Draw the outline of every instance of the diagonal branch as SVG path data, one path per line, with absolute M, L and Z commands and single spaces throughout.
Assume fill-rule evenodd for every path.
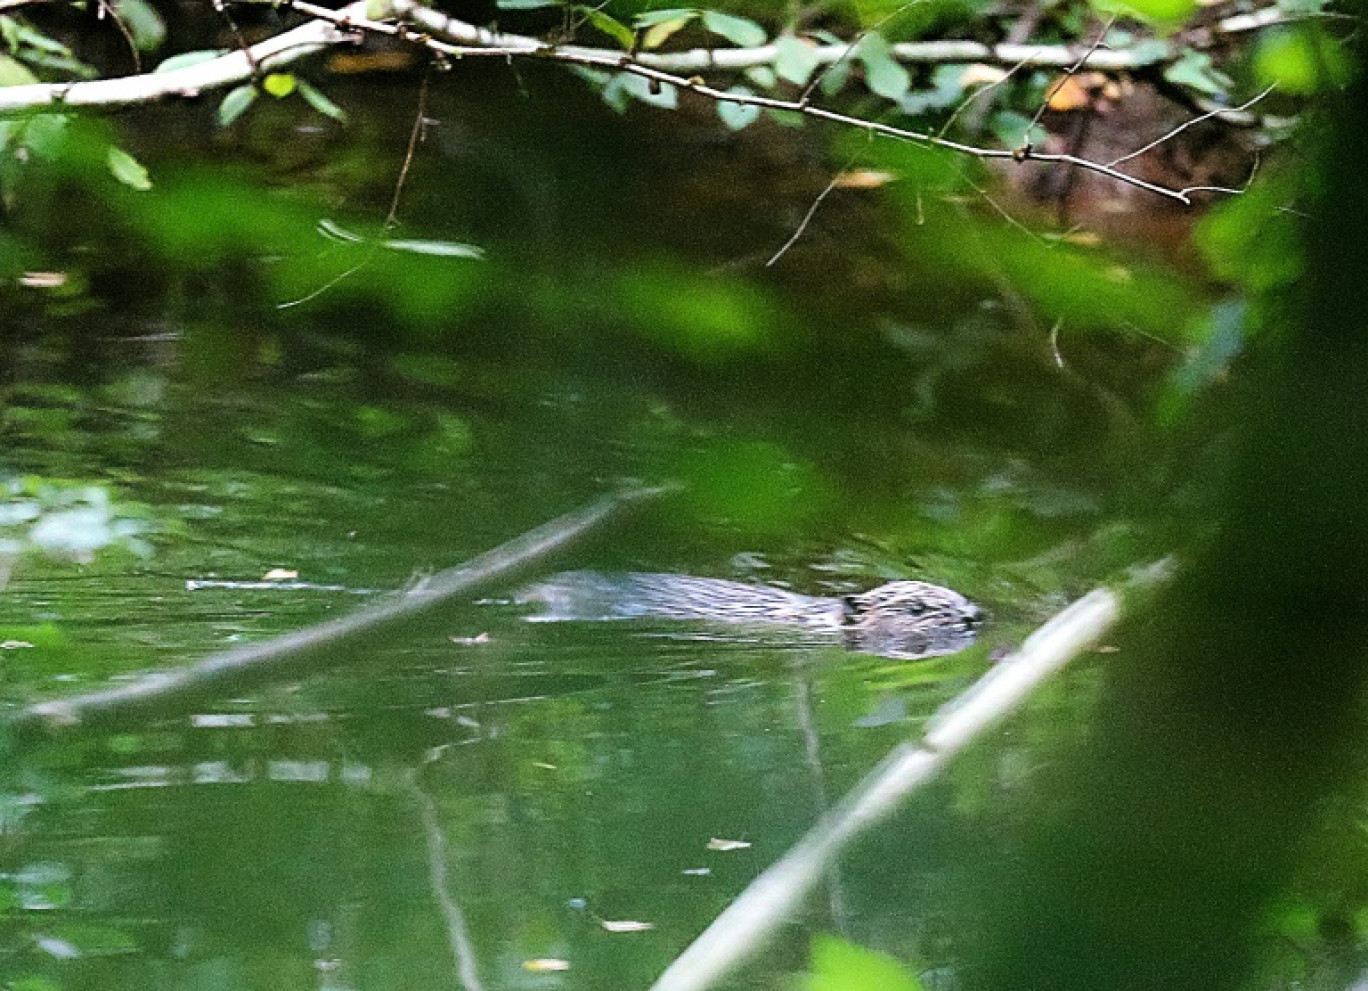
M 1121 616 L 1123 600 L 1116 592 L 1100 587 L 1054 616 L 1025 640 L 1022 647 L 936 714 L 920 744 L 904 743 L 897 747 L 778 861 L 768 868 L 671 964 L 653 986 L 652 991 L 700 991 L 715 986 L 768 940 L 817 884 L 844 849 L 895 810 L 914 792 L 936 778 L 956 755 L 1008 718 L 1036 689 L 1078 655 L 1096 644 Z M 1139 571 L 1129 588 L 1139 593 L 1167 579 L 1171 563 L 1161 562 Z

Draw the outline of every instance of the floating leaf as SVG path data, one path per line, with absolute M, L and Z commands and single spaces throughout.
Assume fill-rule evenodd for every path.
M 775 43 L 776 51 L 774 63 L 774 69 L 780 77 L 796 85 L 805 85 L 819 65 L 819 59 L 815 44 L 790 34 L 779 36 Z
M 535 958 L 522 961 L 522 968 L 532 973 L 546 973 L 568 971 L 571 965 L 568 960 L 557 958 Z
M 280 568 L 273 568 L 264 574 L 262 580 L 267 581 L 280 581 L 297 579 L 300 573 L 296 570 Z
M 120 182 L 138 191 L 149 191 L 152 187 L 147 169 L 132 155 L 126 151 L 115 146 L 109 146 L 107 153 L 107 165 L 112 175 Z
M 348 119 L 347 113 L 313 85 L 302 79 L 297 79 L 297 86 L 301 95 L 305 100 L 315 111 L 341 123 L 346 123 Z
M 581 5 L 575 5 L 574 10 L 584 16 L 590 25 L 612 38 L 625 50 L 629 50 L 634 46 L 635 38 L 633 31 L 613 17 L 600 9 Z
M 268 73 L 262 81 L 261 87 L 268 94 L 278 99 L 285 98 L 294 92 L 297 84 L 295 76 L 291 73 Z
M 751 848 L 752 844 L 746 841 L 726 839 L 711 837 L 706 845 L 707 850 L 719 852 L 729 852 Z
M 900 100 L 909 90 L 911 81 L 908 71 L 893 59 L 891 45 L 878 32 L 870 32 L 863 37 L 854 54 L 864 66 L 866 86 L 874 93 L 891 100 Z
M 467 243 L 433 240 L 398 239 L 380 240 L 379 245 L 389 250 L 440 257 L 455 257 L 482 260 L 486 255 L 482 248 Z
M 701 15 L 704 26 L 708 31 L 721 36 L 736 45 L 743 48 L 756 47 L 765 44 L 768 36 L 764 28 L 757 23 L 746 18 L 705 9 Z
M 608 932 L 623 933 L 649 931 L 655 928 L 654 923 L 629 920 L 622 920 L 618 921 L 599 919 L 599 925 Z
M 255 101 L 257 94 L 256 88 L 249 84 L 243 84 L 229 91 L 225 96 L 219 106 L 218 115 L 220 126 L 227 127 L 236 121 L 251 105 Z
M 726 126 L 733 131 L 739 131 L 754 122 L 760 116 L 761 108 L 755 104 L 741 103 L 730 101 L 722 101 L 717 104 L 718 115 Z M 745 96 L 753 95 L 749 89 L 740 85 L 728 88 L 727 93 Z
M 209 50 L 198 50 L 174 55 L 164 60 L 155 67 L 154 72 L 163 72 L 189 68 L 212 60 L 226 54 L 226 49 L 211 49 Z

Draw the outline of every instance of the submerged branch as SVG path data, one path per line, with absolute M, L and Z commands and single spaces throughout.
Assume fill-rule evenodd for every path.
M 904 743 L 897 747 L 778 861 L 768 868 L 671 964 L 653 986 L 651 991 L 700 991 L 713 986 L 759 949 L 787 919 L 849 844 L 899 807 L 911 793 L 933 780 L 958 753 L 1014 712 L 1035 688 L 1100 639 L 1121 617 L 1122 595 L 1100 587 L 1057 614 L 1027 638 L 1022 647 L 936 714 L 920 744 Z M 1165 561 L 1141 571 L 1130 588 L 1143 589 L 1165 579 L 1172 568 Z
M 131 684 L 29 705 L 0 724 L 14 742 L 22 744 L 84 730 L 109 730 L 146 718 L 181 713 L 208 698 L 245 691 L 263 684 L 320 673 L 356 657 L 356 647 L 370 643 L 457 596 L 466 596 L 538 563 L 605 525 L 628 506 L 659 495 L 667 490 L 638 488 L 608 495 L 529 531 L 458 566 L 433 575 L 395 597 L 332 620 L 253 644 L 216 653 L 186 668 L 147 676 Z

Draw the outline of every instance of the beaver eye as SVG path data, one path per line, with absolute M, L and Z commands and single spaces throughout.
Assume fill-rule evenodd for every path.
M 919 600 L 912 600 L 906 605 L 906 610 L 913 615 L 919 615 L 926 611 L 926 607 L 925 603 Z
M 842 606 L 843 618 L 848 621 L 853 621 L 859 618 L 862 612 L 862 608 L 861 604 L 855 596 L 845 596 L 841 598 Z

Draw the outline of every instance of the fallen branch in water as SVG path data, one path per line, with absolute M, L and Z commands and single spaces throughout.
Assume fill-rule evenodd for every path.
M 13 743 L 20 745 L 84 730 L 110 730 L 150 717 L 181 713 L 208 698 L 240 692 L 268 683 L 315 674 L 339 665 L 357 656 L 357 647 L 371 643 L 457 596 L 466 596 L 538 563 L 604 526 L 628 506 L 661 495 L 667 490 L 638 488 L 608 495 L 525 533 L 465 563 L 433 575 L 390 600 L 367 606 L 350 614 L 258 643 L 216 653 L 183 669 L 149 675 L 131 684 L 29 705 L 2 722 Z
M 1100 587 L 1066 608 L 1035 631 L 1015 654 L 998 664 L 963 694 L 940 709 L 919 744 L 901 743 L 777 862 L 768 868 L 671 964 L 652 987 L 652 991 L 701 991 L 715 985 L 761 947 L 818 884 L 846 846 L 899 807 L 908 796 L 934 779 L 957 754 L 1013 713 L 1035 688 L 1100 639 L 1122 615 L 1122 595 Z M 1134 578 L 1128 589 L 1143 590 L 1167 578 L 1172 568 L 1166 561 L 1146 568 Z

